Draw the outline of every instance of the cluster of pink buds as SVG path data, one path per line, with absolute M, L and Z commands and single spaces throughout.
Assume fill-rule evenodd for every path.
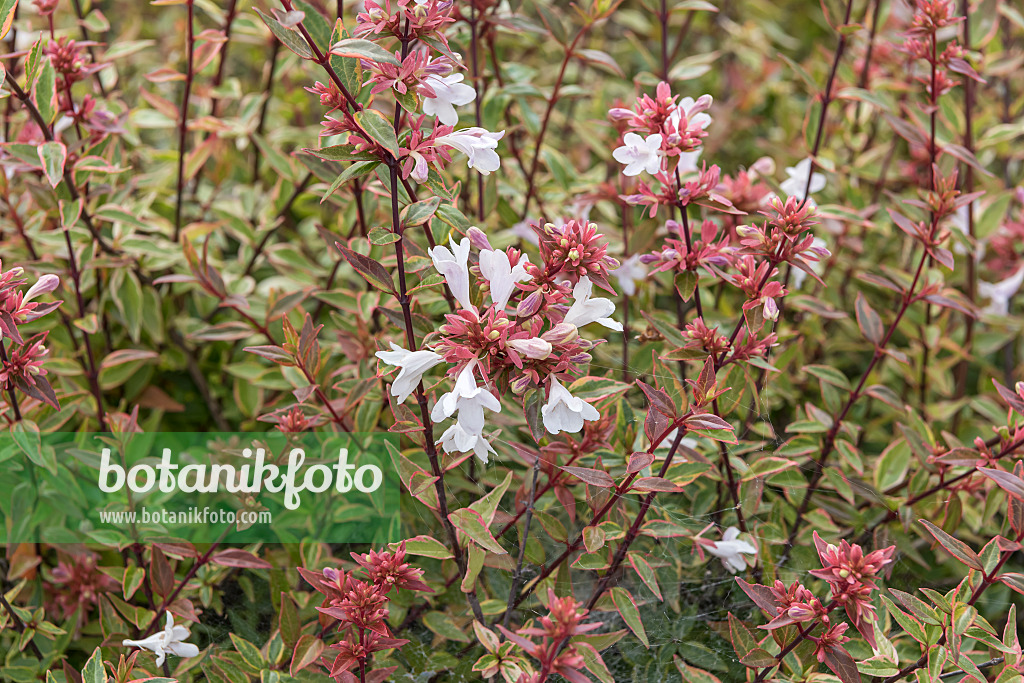
M 582 604 L 570 596 L 560 598 L 549 588 L 548 595 L 548 614 L 540 618 L 538 624 L 528 624 L 516 631 L 512 631 L 502 626 L 497 626 L 507 639 L 540 664 L 540 671 L 534 672 L 530 666 L 521 660 L 515 660 L 525 670 L 518 676 L 517 683 L 543 683 L 552 674 L 557 674 L 569 681 L 589 681 L 582 669 L 598 666 L 606 671 L 602 658 L 593 646 L 585 642 L 569 642 L 572 637 L 601 628 L 601 622 L 583 624 L 588 612 Z M 473 669 L 483 671 L 485 677 L 490 678 L 500 671 L 502 662 L 492 654 L 484 656 Z M 541 638 L 540 642 L 535 642 L 533 638 Z M 514 655 L 505 655 L 506 660 Z
M 391 91 L 407 114 L 403 127 L 396 121 L 395 129 L 399 143 L 397 159 L 375 136 L 372 129 L 364 128 L 354 110 L 360 108 L 349 95 L 330 84 L 317 83 L 307 90 L 317 95 L 327 109 L 320 136 L 342 135 L 356 154 L 370 154 L 388 164 L 398 162 L 403 178 L 422 183 L 428 179 L 431 167 L 441 170 L 452 161 L 451 149 L 467 156 L 468 167 L 486 175 L 500 168 L 500 158 L 496 150 L 505 131 L 492 132 L 476 127 L 455 130 L 459 117 L 456 108 L 474 102 L 476 90 L 464 81 L 462 58 L 450 50 L 443 29 L 453 21 L 454 4 L 447 0 L 385 0 L 381 3 L 367 0 L 353 33 L 376 41 L 387 53 L 375 59 L 368 59 L 362 50 L 354 49 L 349 38 L 331 46 L 331 54 L 359 59 L 373 94 Z
M 623 145 L 613 150 L 613 157 L 625 166 L 623 173 L 627 176 L 637 176 L 645 172 L 659 181 L 660 189 L 654 189 L 645 181 L 640 182 L 636 193 L 622 197 L 628 203 L 649 206 L 652 218 L 656 213 L 659 205 L 687 205 L 711 197 L 719 182 L 719 170 L 717 166 L 701 168 L 695 179 L 683 184 L 681 175 L 696 170 L 696 162 L 702 150 L 702 141 L 712 120 L 706 111 L 712 104 L 711 95 L 704 95 L 696 100 L 686 97 L 677 102 L 678 96 L 672 94 L 668 83 L 662 82 L 657 86 L 655 98 L 645 94 L 636 99 L 633 109 L 617 107 L 609 110 L 609 117 L 614 121 L 624 125 Z
M 354 35 L 362 37 L 371 36 L 390 36 L 400 40 L 431 38 L 439 39 L 447 50 L 448 44 L 442 30 L 448 24 L 452 23 L 456 20 L 451 16 L 454 4 L 451 0 L 385 0 L 381 2 L 374 0 L 365 0 L 362 12 L 357 15 Z
M 411 567 L 405 560 L 405 543 L 394 551 L 381 550 L 362 554 L 352 553 L 352 557 L 363 570 L 362 576 L 330 568 L 317 572 L 299 568 L 299 572 L 308 583 L 324 596 L 321 606 L 317 608 L 320 613 L 336 620 L 335 625 L 341 639 L 329 648 L 334 651 L 333 660 L 325 656 L 324 664 L 329 670 L 329 676 L 340 682 L 356 680 L 349 672 L 353 668 L 365 668 L 375 652 L 402 647 L 409 641 L 393 637 L 387 624 L 389 595 L 392 590 L 407 590 L 419 592 L 433 592 L 422 580 L 423 570 Z M 392 670 L 381 669 L 372 680 L 385 680 Z
M 119 591 L 117 583 L 101 571 L 97 565 L 98 555 L 87 551 L 82 553 L 61 556 L 56 567 L 49 572 L 48 580 L 44 584 L 48 602 L 46 608 L 57 619 L 66 620 L 78 611 L 79 624 L 85 623 L 93 609 L 99 605 L 102 594 L 111 591 Z
M 874 627 L 876 617 L 872 603 L 872 593 L 878 588 L 876 583 L 883 569 L 892 562 L 895 546 L 867 553 L 858 545 L 842 541 L 838 546 L 824 542 L 815 531 L 814 542 L 823 568 L 809 573 L 828 582 L 831 590 L 831 602 L 825 604 L 797 580 L 788 586 L 778 579 L 772 587 L 754 586 L 738 580 L 742 588 L 771 619 L 762 629 L 772 630 L 799 623 L 805 636 L 816 644 L 815 654 L 819 662 L 826 662 L 828 655 L 850 639 L 845 634 L 850 624 L 839 622 L 833 623 L 829 614 L 835 609 L 844 608 L 851 623 L 871 647 L 875 648 Z M 825 630 L 818 636 L 808 635 L 815 624 L 821 624 Z
M 473 453 L 485 463 L 493 449 L 484 434 L 485 412 L 498 413 L 502 410 L 498 396 L 510 391 L 518 397 L 533 391 L 544 391 L 547 399 L 541 410 L 544 427 L 550 435 L 581 432 L 585 422 L 597 420 L 601 416 L 594 407 L 574 395 L 562 384 L 583 375 L 596 343 L 581 336 L 580 329 L 594 322 L 620 332 L 623 326 L 611 318 L 616 306 L 610 299 L 593 296 L 595 284 L 614 293 L 607 281 L 609 268 L 619 264 L 607 254 L 607 244 L 593 223 L 572 220 L 559 228 L 550 223 L 535 229 L 540 236 L 541 264 L 534 264 L 516 248 L 494 249 L 482 231 L 471 227 L 468 237 L 429 249 L 434 266 L 444 277 L 459 308 L 446 316 L 431 350 L 408 351 L 392 343 L 392 350 L 377 352 L 378 359 L 402 369 L 392 385 L 391 394 L 401 403 L 413 392 L 427 370 L 442 362 L 450 364 L 447 374 L 455 380 L 453 389 L 438 398 L 430 416 L 437 423 L 457 415 L 457 420 L 440 437 L 445 452 Z M 471 284 L 475 281 L 479 295 L 473 296 Z M 479 254 L 470 253 L 475 245 Z
M 18 328 L 26 323 L 40 318 L 55 310 L 62 301 L 44 302 L 36 300 L 38 296 L 54 291 L 61 282 L 56 275 L 48 274 L 43 276 L 25 292 L 20 288 L 27 283 L 23 269 L 19 267 L 4 272 L 0 262 L 0 388 L 8 392 L 16 387 L 28 396 L 58 408 L 56 396 L 46 377 L 44 361 L 48 351 L 44 344 L 47 333 L 40 333 L 25 341 Z M 11 344 L 3 346 L 8 338 Z

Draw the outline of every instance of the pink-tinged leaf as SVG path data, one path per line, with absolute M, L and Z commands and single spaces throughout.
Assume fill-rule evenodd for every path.
M 1006 402 L 1007 405 L 1020 415 L 1024 416 L 1024 399 L 1014 391 L 1001 384 L 998 380 L 993 379 L 993 383 L 1002 399 Z
M 496 554 L 501 555 L 507 554 L 491 533 L 480 514 L 467 508 L 463 508 L 449 514 L 449 519 L 455 527 L 464 533 L 472 540 L 482 547 Z
M 634 481 L 630 488 L 631 491 L 638 492 L 663 492 L 674 493 L 683 491 L 683 488 L 666 479 L 659 477 L 653 476 L 640 478 Z
M 325 648 L 324 642 L 313 634 L 303 634 L 298 640 L 295 646 L 289 672 L 291 676 L 296 676 L 298 672 L 302 670 L 315 662 L 319 659 Z
M 280 364 L 292 365 L 294 362 L 291 354 L 277 346 L 265 345 L 263 346 L 245 347 L 244 351 L 263 357 Z
M 933 294 L 923 298 L 929 302 L 945 308 L 949 308 L 957 311 L 972 318 L 977 318 L 976 312 L 967 307 L 968 305 L 950 297 L 938 294 Z
M 653 387 L 637 379 L 636 381 L 637 386 L 641 389 L 648 401 L 651 408 L 672 419 L 676 418 L 677 412 L 674 403 L 665 391 Z
M 856 663 L 848 652 L 839 645 L 827 647 L 825 650 L 825 663 L 832 672 L 844 683 L 861 683 L 861 678 Z
M 628 591 L 621 587 L 617 586 L 611 589 L 611 594 L 612 600 L 626 624 L 630 629 L 644 645 L 648 650 L 650 646 L 649 641 L 642 623 L 639 611 L 632 597 Z
M 626 474 L 633 474 L 639 472 L 648 467 L 655 461 L 655 457 L 652 453 L 644 452 L 636 452 L 631 455 L 627 464 Z
M 999 575 L 999 581 L 1006 585 L 1013 590 L 1024 595 L 1024 574 L 1010 572 Z
M 404 541 L 406 554 L 429 557 L 435 559 L 449 559 L 455 557 L 449 549 L 439 541 L 430 536 L 420 535 Z M 391 543 L 390 547 L 396 549 L 401 546 L 401 543 Z
M 1008 493 L 1018 499 L 1024 501 L 1024 481 L 1013 474 L 1001 470 L 984 468 L 979 468 L 978 472 L 992 480 Z
M 219 551 L 211 557 L 210 562 L 220 566 L 251 569 L 271 569 L 272 565 L 268 562 L 258 557 L 251 552 L 238 548 Z
M 735 580 L 752 601 L 770 617 L 775 617 L 778 609 L 778 604 L 770 588 L 757 584 L 750 584 L 739 578 Z
M 615 486 L 614 481 L 609 474 L 601 470 L 587 468 L 568 466 L 564 466 L 559 468 L 590 485 L 602 488 L 611 488 Z
M 884 331 L 880 317 L 877 313 L 868 303 L 861 293 L 858 293 L 855 303 L 856 318 L 861 331 L 867 339 L 876 345 L 880 344 L 884 336 Z
M 40 145 L 37 151 L 44 173 L 52 188 L 56 188 L 63 178 L 65 164 L 67 156 L 67 147 L 62 143 L 54 141 L 49 141 Z
M 659 600 L 664 600 L 658 584 L 655 570 L 651 566 L 644 557 L 634 551 L 627 554 L 628 561 L 641 580 L 652 592 Z
M 983 571 L 983 566 L 977 554 L 965 543 L 953 537 L 929 521 L 921 519 L 920 521 L 943 547 L 958 560 L 967 566 L 979 571 Z
M 113 352 L 104 358 L 101 364 L 101 369 L 105 369 L 116 366 L 135 361 L 141 361 L 154 359 L 159 357 L 159 354 L 151 350 L 133 349 L 121 349 Z
M 18 4 L 18 0 L 0 0 L 0 41 L 5 37 L 12 26 Z
M 366 256 L 357 253 L 349 249 L 340 243 L 336 243 L 336 247 L 349 264 L 371 285 L 383 291 L 397 296 L 391 275 L 380 263 Z
M 630 384 L 606 378 L 594 376 L 584 376 L 574 381 L 568 388 L 571 394 L 586 401 L 592 402 L 623 394 L 630 388 Z

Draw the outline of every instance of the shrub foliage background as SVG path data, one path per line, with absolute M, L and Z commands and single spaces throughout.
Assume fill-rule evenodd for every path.
M 392 0 L 381 3 L 212 0 L 0 0 L 3 52 L 0 309 L 4 428 L 28 450 L 39 432 L 335 430 L 402 433 L 402 448 L 389 454 L 403 481 L 403 544 L 385 550 L 307 543 L 243 548 L 168 542 L 115 544 L 82 528 L 80 545 L 8 544 L 0 561 L 0 678 L 13 681 L 248 680 L 584 681 L 943 680 L 1019 680 L 1024 669 L 1013 602 L 1024 587 L 1019 544 L 1024 535 L 1024 402 L 1015 296 L 1024 276 L 1023 13 L 1015 2 L 926 0 L 522 2 Z M 0 474 L 0 506 L 9 521 L 37 495 L 59 510 L 61 492 L 8 487 Z M 452 406 L 433 417 L 447 391 Z

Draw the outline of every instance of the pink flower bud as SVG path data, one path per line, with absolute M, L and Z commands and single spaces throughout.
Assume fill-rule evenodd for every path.
M 571 342 L 578 337 L 578 330 L 576 326 L 570 323 L 562 322 L 543 334 L 542 338 L 547 341 L 554 344 L 563 344 Z
M 516 314 L 519 317 L 529 317 L 537 313 L 543 300 L 543 295 L 538 291 L 534 291 L 521 301 L 517 307 Z
M 466 234 L 469 239 L 471 244 L 479 250 L 493 250 L 486 235 L 484 232 L 475 226 L 469 228 Z
M 517 339 L 508 341 L 507 345 L 511 347 L 521 354 L 531 359 L 543 360 L 551 354 L 552 350 L 552 345 L 550 342 L 540 338 L 535 337 L 527 339 Z
M 58 276 L 53 274 L 47 274 L 40 277 L 37 281 L 26 293 L 22 301 L 23 304 L 27 303 L 39 295 L 53 291 L 59 286 L 60 280 Z
M 527 375 L 523 375 L 518 377 L 517 377 L 511 381 L 510 386 L 513 394 L 518 396 L 523 394 L 528 389 L 532 383 L 531 377 Z

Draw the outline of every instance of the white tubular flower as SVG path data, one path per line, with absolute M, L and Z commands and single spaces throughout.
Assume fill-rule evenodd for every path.
M 489 281 L 491 298 L 496 310 L 503 311 L 507 305 L 509 299 L 515 290 L 515 283 L 530 280 L 531 276 L 527 274 L 525 266 L 529 263 L 528 255 L 523 254 L 517 264 L 513 267 L 506 252 L 502 250 L 481 250 L 479 263 L 481 274 Z
M 652 134 L 645 139 L 635 133 L 626 133 L 623 139 L 624 145 L 615 149 L 612 156 L 618 162 L 626 165 L 623 174 L 627 176 L 636 176 L 645 171 L 652 175 L 656 174 L 661 170 L 662 158 L 661 146 L 663 138 L 661 134 Z
M 447 76 L 429 75 L 425 78 L 425 82 L 435 93 L 435 97 L 424 96 L 423 113 L 429 116 L 436 116 L 441 123 L 452 127 L 458 123 L 458 114 L 454 107 L 468 104 L 476 99 L 476 92 L 474 88 L 460 82 L 464 80 L 464 74 L 456 73 Z
M 500 158 L 495 150 L 505 131 L 493 133 L 477 126 L 453 132 L 435 139 L 435 145 L 442 145 L 454 148 L 468 156 L 468 168 L 474 168 L 483 175 L 487 175 L 500 167 Z
M 574 301 L 566 315 L 563 322 L 571 324 L 578 328 L 593 322 L 597 322 L 611 330 L 622 331 L 623 325 L 609 317 L 615 310 L 615 303 L 605 298 L 591 298 L 593 285 L 588 276 L 582 276 L 576 284 L 573 290 Z
M 582 399 L 574 396 L 552 375 L 550 381 L 550 390 L 547 403 L 541 409 L 544 426 L 550 434 L 556 434 L 560 432 L 577 433 L 581 431 L 585 421 L 592 421 L 601 418 L 598 410 Z
M 678 163 L 677 167 L 680 173 L 689 173 L 699 171 L 698 162 L 704 148 L 700 148 L 691 152 L 683 152 L 678 155 Z
M 441 436 L 441 445 L 446 453 L 472 451 L 482 463 L 487 463 L 489 454 L 495 452 L 481 432 L 476 432 L 466 429 L 460 419 L 448 428 Z
M 551 343 L 539 337 L 509 340 L 506 344 L 522 355 L 528 358 L 542 360 L 547 358 L 551 353 L 553 348 Z
M 440 245 L 430 248 L 428 252 L 437 271 L 443 275 L 453 294 L 463 308 L 470 310 L 475 310 L 471 302 L 469 290 L 469 275 L 468 260 L 470 249 L 470 242 L 468 238 L 464 238 L 456 245 L 453 235 L 448 241 L 453 249 Z
M 780 184 L 780 188 L 787 197 L 795 197 L 801 201 L 806 200 L 808 195 L 804 193 L 808 186 L 808 176 L 811 174 L 809 190 L 810 194 L 820 192 L 826 185 L 826 179 L 824 175 L 819 173 L 810 174 L 812 161 L 809 157 L 801 161 L 794 167 L 785 168 L 788 178 Z
M 686 114 L 689 124 L 705 129 L 712 123 L 712 119 L 710 115 L 703 112 L 711 106 L 713 100 L 710 95 L 703 95 L 695 101 L 692 97 L 684 97 L 679 101 L 677 109 L 673 113 L 681 111 Z
M 1009 312 L 1009 305 L 1011 300 L 1018 292 L 1024 282 L 1024 266 L 1022 266 L 1012 275 L 997 283 L 978 282 L 978 292 L 982 297 L 990 299 L 990 304 L 983 309 L 983 313 L 1006 316 Z
M 636 283 L 646 278 L 647 270 L 645 266 L 641 263 L 639 254 L 633 254 L 622 261 L 620 267 L 609 271 L 609 274 L 615 276 L 623 293 L 628 296 L 634 296 L 637 290 Z
M 736 527 L 730 527 L 724 533 L 721 541 L 715 542 L 713 546 L 702 546 L 708 553 L 721 559 L 724 566 L 733 574 L 745 569 L 747 565 L 742 554 L 756 555 L 756 548 L 748 542 L 737 539 L 740 532 Z
M 458 410 L 460 414 L 460 421 L 464 421 L 464 412 L 466 417 L 466 426 L 472 423 L 475 427 L 477 420 L 473 419 L 479 414 L 479 429 L 483 429 L 483 409 L 487 408 L 493 412 L 501 412 L 501 405 L 497 398 L 486 389 L 477 386 L 474 374 L 477 361 L 473 360 L 459 373 L 452 391 L 446 393 L 439 398 L 431 412 L 431 418 L 435 423 L 451 417 Z
M 121 642 L 124 646 L 150 650 L 156 653 L 156 666 L 162 666 L 168 653 L 183 658 L 194 657 L 199 654 L 199 648 L 194 644 L 182 642 L 191 635 L 189 629 L 184 626 L 174 626 L 171 612 L 167 611 L 164 630 L 142 640 L 137 641 L 126 639 Z
M 401 368 L 398 375 L 392 384 L 390 392 L 400 403 L 404 402 L 420 382 L 424 373 L 431 368 L 443 361 L 442 356 L 429 350 L 409 351 L 391 342 L 392 351 L 378 351 L 374 355 L 387 364 Z

